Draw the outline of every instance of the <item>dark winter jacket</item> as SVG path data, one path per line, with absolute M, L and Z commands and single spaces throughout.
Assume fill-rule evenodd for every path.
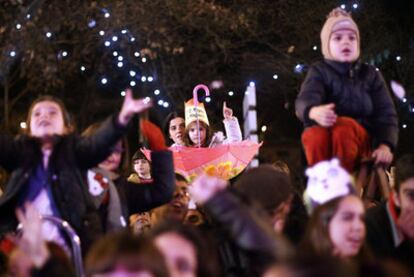
M 82 243 L 83 250 L 87 249 L 92 242 L 102 233 L 99 215 L 92 202 L 82 172 L 96 165 L 110 154 L 111 148 L 128 129 L 118 124 L 115 115 L 107 120 L 95 134 L 89 137 L 80 137 L 73 134 L 55 137 L 53 151 L 49 160 L 49 166 L 51 190 L 60 217 L 69 222 L 79 235 Z M 36 168 L 42 161 L 41 143 L 38 139 L 26 136 L 15 138 L 0 134 L 0 165 L 11 173 L 4 195 L 0 198 L 0 235 L 15 230 L 17 223 L 15 212 L 20 197 L 28 185 L 28 181 Z
M 323 60 L 312 65 L 309 70 L 305 79 L 301 86 L 301 90 L 296 100 L 296 114 L 306 128 L 317 123 L 309 118 L 309 112 L 312 107 L 324 104 L 335 103 L 335 111 L 338 116 L 345 116 L 350 117 L 356 120 L 365 127 L 373 140 L 373 146 L 376 147 L 382 143 L 386 144 L 394 151 L 396 147 L 398 138 L 398 122 L 396 111 L 392 100 L 382 75 L 372 66 L 358 62 L 354 63 L 344 63 L 328 60 Z

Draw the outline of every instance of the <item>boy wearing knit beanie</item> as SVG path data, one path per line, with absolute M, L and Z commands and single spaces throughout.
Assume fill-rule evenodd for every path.
M 398 125 L 396 111 L 383 77 L 374 67 L 360 62 L 360 35 L 358 27 L 349 13 L 337 7 L 330 12 L 324 24 L 320 34 L 322 52 L 324 60 L 311 65 L 295 103 L 296 113 L 298 117 L 304 124 L 305 129 L 302 135 L 302 141 L 308 165 L 312 166 L 321 161 L 338 157 L 342 166 L 352 173 L 361 159 L 370 157 L 374 159 L 376 164 L 389 165 L 392 161 L 398 137 Z

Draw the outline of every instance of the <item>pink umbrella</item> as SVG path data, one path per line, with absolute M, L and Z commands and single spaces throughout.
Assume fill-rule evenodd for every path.
M 222 178 L 228 180 L 238 175 L 242 171 L 243 171 L 257 153 L 261 144 L 255 143 L 247 140 L 245 141 L 229 144 L 220 145 L 212 148 L 207 148 L 179 147 L 181 146 L 169 148 L 173 153 L 175 171 L 185 176 L 187 179 L 192 180 L 202 173 L 206 173 L 210 175 L 217 176 Z M 141 150 L 146 156 L 148 159 L 150 156 L 150 151 L 146 149 Z

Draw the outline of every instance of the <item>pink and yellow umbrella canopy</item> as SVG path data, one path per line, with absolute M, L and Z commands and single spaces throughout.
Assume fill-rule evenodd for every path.
M 185 176 L 187 179 L 192 180 L 202 173 L 206 173 L 210 175 L 217 176 L 222 178 L 228 180 L 238 175 L 243 170 L 244 170 L 258 152 L 258 148 L 262 145 L 257 143 L 246 141 L 222 145 L 211 148 L 176 147 L 172 147 L 169 149 L 173 152 L 175 171 Z M 149 157 L 150 151 L 148 150 L 143 150 L 144 154 Z

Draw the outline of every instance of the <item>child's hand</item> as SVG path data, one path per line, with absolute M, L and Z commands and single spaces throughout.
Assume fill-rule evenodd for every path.
M 335 109 L 335 105 L 334 103 L 330 103 L 330 104 L 321 105 L 317 106 L 311 108 L 309 112 L 309 118 L 317 122 L 320 126 L 325 127 L 330 127 L 334 125 L 336 121 L 337 117 L 337 116 L 334 109 Z
M 233 117 L 233 113 L 232 109 L 227 107 L 226 104 L 226 103 L 224 100 L 223 107 L 223 115 L 224 119 L 231 119 Z
M 129 89 L 127 89 L 123 104 L 118 118 L 120 124 L 125 126 L 125 124 L 126 126 L 134 114 L 142 113 L 140 112 L 144 111 L 152 106 L 152 101 L 148 98 L 134 99 L 132 95 L 132 91 Z
M 390 165 L 393 159 L 393 155 L 391 151 L 390 147 L 384 144 L 381 144 L 378 148 L 373 151 L 372 156 L 375 160 L 375 164 L 381 164 L 386 166 Z
M 190 195 L 194 201 L 200 204 L 203 204 L 213 197 L 217 192 L 224 190 L 227 186 L 227 181 L 216 177 L 210 176 L 203 174 L 198 177 L 191 185 L 189 188 Z

